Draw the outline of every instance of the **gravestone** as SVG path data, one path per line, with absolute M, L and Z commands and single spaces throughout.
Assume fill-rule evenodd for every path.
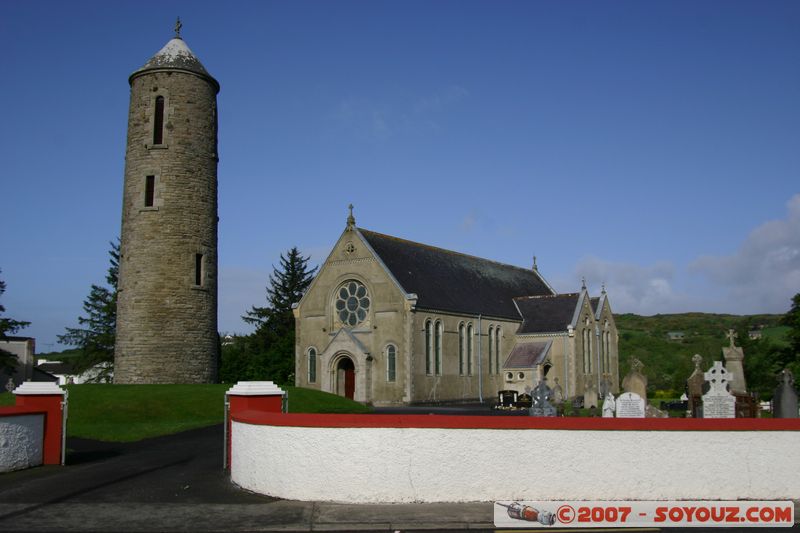
M 798 395 L 794 387 L 794 378 L 792 374 L 788 369 L 784 369 L 778 376 L 779 385 L 775 390 L 773 398 L 773 418 L 798 418 Z
M 623 380 L 622 385 L 625 392 L 631 392 L 637 394 L 638 396 L 646 401 L 647 395 L 646 391 L 648 379 L 641 371 L 644 365 L 641 361 L 636 358 L 632 358 L 630 364 L 630 370 Z
M 562 387 L 560 386 L 558 377 L 554 378 L 555 384 L 552 390 L 552 401 L 556 406 L 560 405 L 564 402 L 564 398 L 563 391 Z
M 633 392 L 625 392 L 618 397 L 615 401 L 616 407 L 616 418 L 645 418 L 645 399 Z
M 607 392 L 602 407 L 602 417 L 608 417 L 613 418 L 615 415 L 616 406 L 615 405 L 615 398 L 611 392 Z
M 736 398 L 728 391 L 728 387 L 731 376 L 727 369 L 723 367 L 721 361 L 716 361 L 710 370 L 704 374 L 706 380 L 709 384 L 709 389 L 707 393 L 702 396 L 703 406 L 703 418 L 735 418 Z
M 687 416 L 694 418 L 702 418 L 702 404 L 701 399 L 703 392 L 703 386 L 705 382 L 704 372 L 701 370 L 702 358 L 699 354 L 695 354 L 692 358 L 695 368 L 691 375 L 688 379 L 686 385 L 686 393 L 688 404 Z
M 552 392 L 550 388 L 546 383 L 546 377 L 535 387 L 532 393 L 532 405 L 530 409 L 530 416 L 548 417 L 552 417 L 556 416 L 556 409 L 550 403 Z
M 734 329 L 730 329 L 726 336 L 730 342 L 730 346 L 722 348 L 723 356 L 725 363 L 725 367 L 730 374 L 729 391 L 735 395 L 742 395 L 746 393 L 746 385 L 743 365 L 744 353 L 742 348 L 735 346 L 734 341 L 737 335 Z

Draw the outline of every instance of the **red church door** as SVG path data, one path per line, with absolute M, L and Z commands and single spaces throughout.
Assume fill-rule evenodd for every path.
M 344 386 L 344 396 L 350 399 L 354 399 L 355 385 L 355 369 L 353 361 L 347 357 L 343 357 L 337 365 L 338 375 L 343 377 L 343 384 L 340 380 L 339 387 L 340 394 L 342 390 L 341 387 Z

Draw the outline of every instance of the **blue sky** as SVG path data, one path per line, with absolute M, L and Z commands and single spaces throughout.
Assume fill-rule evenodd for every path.
M 404 1 L 189 2 L 0 2 L 0 64 L 3 74 L 0 95 L 6 104 L 0 137 L 3 230 L 0 263 L 7 290 L 1 301 L 10 317 L 33 322 L 22 334 L 37 337 L 38 352 L 58 348 L 55 336 L 76 323 L 91 284 L 104 282 L 109 244 L 119 233 L 130 73 L 140 67 L 172 37 L 175 17 L 181 15 L 185 42 L 221 84 L 219 99 L 220 330 L 224 332 L 249 332 L 239 317 L 252 305 L 263 305 L 266 280 L 281 253 L 294 246 L 321 263 L 344 227 L 349 202 L 361 227 L 528 268 L 536 254 L 540 271 L 561 293 L 578 290 L 582 275 L 596 294 L 604 281 L 615 312 L 658 313 L 696 311 L 735 313 L 785 312 L 800 283 L 800 2 Z

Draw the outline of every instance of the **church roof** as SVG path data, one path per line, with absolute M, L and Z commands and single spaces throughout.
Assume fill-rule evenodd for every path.
M 398 238 L 359 228 L 357 230 L 391 273 L 406 293 L 417 294 L 417 307 L 422 308 L 519 320 L 520 316 L 513 302 L 515 297 L 527 295 L 553 295 L 553 291 L 536 270 L 526 269 Z
M 511 353 L 504 363 L 503 368 L 506 369 L 531 368 L 543 363 L 546 358 L 552 344 L 552 339 L 545 342 L 526 342 L 515 345 Z
M 580 300 L 581 293 L 567 293 L 569 294 L 521 297 L 514 300 L 523 318 L 523 322 L 516 334 L 528 334 L 562 332 L 566 330 L 567 326 L 572 324 L 576 309 Z
M 158 52 L 146 62 L 144 66 L 137 70 L 129 77 L 129 83 L 136 77 L 146 72 L 156 70 L 169 70 L 171 69 L 189 72 L 200 76 L 208 80 L 219 90 L 219 84 L 208 72 L 189 48 L 182 38 L 176 36 L 172 39 Z

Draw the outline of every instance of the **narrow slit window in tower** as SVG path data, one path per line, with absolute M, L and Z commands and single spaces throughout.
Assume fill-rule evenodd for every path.
M 164 113 L 164 96 L 158 96 L 155 101 L 154 127 L 153 134 L 153 144 L 158 145 L 163 144 L 163 135 Z
M 195 285 L 202 286 L 202 272 L 203 254 L 197 253 L 199 254 L 195 254 Z
M 144 207 L 151 207 L 154 205 L 155 183 L 155 175 L 147 175 L 146 178 L 145 186 Z

